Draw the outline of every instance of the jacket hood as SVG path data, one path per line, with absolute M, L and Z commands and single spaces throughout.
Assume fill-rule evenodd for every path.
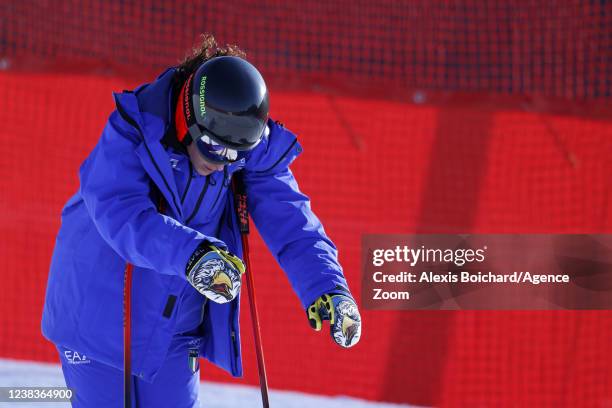
M 176 81 L 176 68 L 172 67 L 163 72 L 154 82 L 144 84 L 132 91 L 126 91 L 114 94 L 115 101 L 140 127 L 143 131 L 147 142 L 160 141 L 172 123 L 172 114 L 173 110 L 172 91 Z

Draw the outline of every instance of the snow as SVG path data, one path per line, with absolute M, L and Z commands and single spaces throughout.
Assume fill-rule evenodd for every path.
M 60 365 L 53 364 L 5 359 L 0 359 L 0 387 L 65 386 Z M 344 396 L 332 397 L 288 391 L 270 390 L 270 407 L 297 408 L 313 407 L 321 408 L 408 408 L 408 405 L 374 402 Z M 260 391 L 258 387 L 211 382 L 203 382 L 200 386 L 200 398 L 203 402 L 202 407 L 208 408 L 261 407 Z M 31 407 L 58 408 L 66 408 L 71 406 L 67 403 L 42 402 L 38 403 L 0 403 L 0 408 L 27 408 Z

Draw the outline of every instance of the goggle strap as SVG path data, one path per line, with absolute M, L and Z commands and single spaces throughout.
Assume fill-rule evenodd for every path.
M 188 144 L 191 142 L 194 142 L 198 140 L 201 136 L 200 129 L 198 125 L 194 123 L 188 128 L 188 132 L 191 139 L 191 141 L 187 140 L 184 141 Z

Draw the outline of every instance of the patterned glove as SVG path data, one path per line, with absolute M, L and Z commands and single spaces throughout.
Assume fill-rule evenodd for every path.
M 227 251 L 208 244 L 203 244 L 198 247 L 189 260 L 186 269 L 187 280 L 200 293 L 216 303 L 226 303 L 231 301 L 238 295 L 241 285 L 241 276 L 245 271 L 245 267 L 242 261 L 236 256 Z
M 340 346 L 346 348 L 354 346 L 359 341 L 361 334 L 361 318 L 356 304 L 352 298 L 343 294 L 324 294 L 309 306 L 307 310 L 307 314 L 310 325 L 315 331 L 320 331 L 322 327 L 322 320 L 330 320 L 330 332 L 333 339 Z

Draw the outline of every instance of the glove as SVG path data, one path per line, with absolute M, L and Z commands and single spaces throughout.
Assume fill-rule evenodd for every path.
M 324 294 L 309 306 L 307 310 L 307 314 L 310 325 L 315 331 L 320 331 L 322 327 L 322 320 L 330 320 L 330 333 L 334 341 L 342 347 L 347 348 L 354 346 L 359 341 L 361 334 L 361 318 L 356 304 L 352 298 L 343 294 Z
M 241 276 L 245 271 L 245 267 L 242 261 L 236 256 L 227 251 L 208 244 L 201 244 L 192 255 L 187 263 L 186 272 L 187 280 L 196 290 L 209 299 L 217 303 L 226 303 L 231 301 L 238 295 L 241 285 Z

